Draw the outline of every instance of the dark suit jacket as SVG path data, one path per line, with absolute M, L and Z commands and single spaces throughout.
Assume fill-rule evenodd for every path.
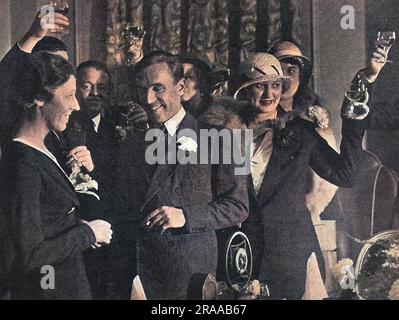
M 99 187 L 98 194 L 101 197 L 99 202 L 93 196 L 85 197 L 85 204 L 82 210 L 86 219 L 110 219 L 114 206 L 113 201 L 114 187 L 116 176 L 116 155 L 118 144 L 115 134 L 115 127 L 112 121 L 107 118 L 102 117 L 100 123 L 97 133 L 95 132 L 92 120 L 87 118 L 82 112 L 75 112 L 72 116 L 67 128 L 62 134 L 63 139 L 67 147 L 66 149 L 70 150 L 82 144 L 82 135 L 85 144 L 90 152 L 95 167 L 90 176 L 98 182 Z M 76 133 L 72 127 L 79 124 L 81 132 Z
M 246 190 L 246 176 L 234 176 L 234 165 L 189 164 L 185 165 L 177 164 L 158 165 L 152 177 L 146 182 L 146 175 L 152 170 L 145 162 L 143 154 L 145 147 L 136 141 L 131 150 L 135 150 L 135 154 L 128 152 L 123 162 L 128 165 L 125 171 L 124 189 L 125 193 L 125 219 L 130 221 L 126 225 L 135 226 L 131 230 L 139 233 L 138 252 L 138 271 L 148 299 L 186 299 L 190 296 L 188 292 L 194 278 L 199 274 L 216 273 L 218 254 L 215 230 L 238 224 L 246 218 L 248 213 L 248 194 Z M 160 230 L 146 231 L 142 224 L 146 216 L 156 209 L 163 206 L 169 206 L 183 209 L 186 219 L 186 225 L 180 229 L 167 230 L 162 236 Z M 198 133 L 201 126 L 191 115 L 187 114 L 180 126 L 178 132 L 184 129 L 192 129 Z M 216 151 L 220 153 L 223 147 L 222 143 Z M 201 151 L 199 146 L 197 154 Z
M 266 282 L 270 286 L 271 294 L 274 298 L 289 298 L 300 299 L 304 292 L 306 276 L 306 263 L 312 252 L 317 253 L 320 270 L 324 272 L 324 265 L 317 238 L 310 215 L 305 203 L 306 185 L 306 173 L 309 166 L 319 175 L 326 180 L 341 187 L 351 187 L 354 179 L 354 168 L 360 155 L 362 139 L 364 133 L 365 121 L 355 121 L 343 120 L 341 151 L 341 155 L 335 152 L 317 133 L 313 124 L 299 118 L 286 123 L 286 128 L 279 132 L 274 128 L 273 151 L 259 194 L 255 194 L 252 181 L 250 185 L 250 216 L 243 226 L 243 230 L 247 233 L 253 246 L 255 258 L 255 272 L 254 277 Z
M 9 258 L 15 257 L 11 263 L 11 291 L 12 299 L 90 299 L 90 290 L 86 276 L 82 256 L 82 252 L 90 247 L 95 241 L 95 237 L 90 227 L 79 223 L 76 210 L 79 204 L 72 186 L 69 181 L 56 164 L 45 155 L 30 147 L 18 142 L 11 142 L 4 151 L 1 163 L 1 197 L 2 211 L 5 216 L 12 246 L 5 249 L 9 251 L 5 256 Z M 46 265 L 53 266 L 55 271 L 55 290 L 42 290 L 40 282 L 43 276 L 40 269 Z
M 85 144 L 90 152 L 95 168 L 89 175 L 98 182 L 98 190 L 96 193 L 101 197 L 99 201 L 91 195 L 77 194 L 81 204 L 81 214 L 84 219 L 88 221 L 102 219 L 111 223 L 114 232 L 118 235 L 119 231 L 115 224 L 115 205 L 114 201 L 115 195 L 115 187 L 117 175 L 117 158 L 116 154 L 118 145 L 113 122 L 109 117 L 102 117 L 97 132 L 94 129 L 93 121 L 87 117 L 83 112 L 75 112 L 69 121 L 67 129 L 63 132 L 62 136 L 68 151 L 79 145 Z M 105 299 L 110 297 L 109 288 L 110 278 L 115 272 L 119 257 L 115 254 L 114 241 L 108 246 L 104 246 L 99 249 L 87 251 L 84 256 L 85 260 L 86 270 L 90 283 L 92 291 L 93 299 Z M 76 130 L 78 125 L 79 131 Z

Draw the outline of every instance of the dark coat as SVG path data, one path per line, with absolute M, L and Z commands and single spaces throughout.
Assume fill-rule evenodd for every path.
M 305 286 L 307 261 L 313 251 L 317 254 L 320 270 L 324 272 L 324 264 L 314 227 L 305 202 L 306 186 L 306 173 L 309 166 L 321 177 L 337 186 L 346 187 L 351 187 L 354 180 L 354 168 L 360 155 L 366 121 L 357 121 L 343 120 L 341 151 L 341 155 L 334 151 L 316 131 L 313 124 L 300 118 L 296 118 L 286 124 L 286 128 L 282 130 L 274 129 L 273 151 L 259 194 L 255 194 L 252 181 L 250 185 L 250 216 L 243 226 L 243 230 L 247 233 L 253 246 L 255 258 L 255 277 L 268 283 L 273 298 L 285 298 L 300 299 L 304 292 Z
M 216 274 L 218 255 L 218 248 L 215 230 L 235 225 L 243 221 L 248 215 L 248 194 L 246 190 L 246 177 L 234 175 L 234 165 L 189 164 L 185 165 L 175 164 L 158 165 L 154 172 L 145 162 L 143 153 L 145 148 L 143 143 L 137 145 L 137 139 L 136 144 L 131 150 L 136 150 L 135 154 L 127 153 L 124 162 L 127 166 L 125 180 L 126 198 L 130 202 L 124 210 L 132 210 L 126 213 L 126 220 L 132 220 L 127 225 L 134 226 L 139 235 L 138 248 L 138 272 L 148 299 L 186 299 L 190 297 L 189 288 L 198 275 L 211 273 Z M 144 231 L 143 221 L 152 211 L 163 206 L 169 206 L 183 209 L 186 220 L 186 224 L 182 229 L 167 230 L 162 236 L 160 230 Z M 187 114 L 180 126 L 178 132 L 184 129 L 194 129 L 198 134 L 201 126 L 191 115 Z M 216 152 L 221 152 L 223 144 Z M 201 152 L 200 145 L 197 154 Z
M 98 183 L 98 191 L 95 192 L 100 196 L 100 201 L 91 195 L 81 194 L 77 194 L 81 204 L 81 212 L 82 218 L 88 221 L 102 219 L 110 223 L 115 234 L 119 233 L 118 229 L 115 225 L 115 205 L 114 201 L 115 195 L 115 188 L 117 173 L 117 158 L 116 154 L 118 143 L 115 133 L 115 127 L 113 122 L 107 117 L 102 117 L 97 132 L 94 129 L 93 121 L 85 116 L 84 112 L 75 112 L 71 118 L 67 128 L 62 134 L 62 139 L 67 146 L 66 150 L 70 150 L 81 145 L 85 145 L 90 152 L 95 167 L 93 172 L 88 174 Z M 86 269 L 92 291 L 93 299 L 109 299 L 117 294 L 110 291 L 119 291 L 113 285 L 111 289 L 111 278 L 114 274 L 120 258 L 111 251 L 115 251 L 114 240 L 112 243 L 99 249 L 87 251 L 84 256 Z
M 88 225 L 80 224 L 76 211 L 79 204 L 73 188 L 69 181 L 55 163 L 42 153 L 30 147 L 18 142 L 11 142 L 4 151 L 1 163 L 1 202 L 13 248 L 8 248 L 9 252 L 6 256 L 11 258 L 14 251 L 15 258 L 11 264 L 11 291 L 12 299 L 91 299 L 90 290 L 83 263 L 82 252 L 90 247 L 95 241 L 94 234 Z M 53 266 L 55 271 L 55 290 L 42 290 L 40 282 L 43 276 L 41 268 L 47 265 Z
M 114 185 L 116 177 L 116 153 L 118 146 L 118 142 L 115 133 L 115 127 L 112 121 L 107 118 L 102 117 L 100 123 L 97 133 L 95 132 L 92 120 L 87 118 L 82 112 L 74 112 L 68 124 L 67 128 L 60 136 L 66 146 L 66 150 L 71 150 L 78 146 L 85 145 L 90 152 L 94 165 L 94 171 L 90 173 L 91 177 L 98 182 L 99 189 L 97 193 L 100 198 L 100 202 L 91 196 L 84 196 L 85 204 L 82 209 L 86 219 L 90 220 L 99 218 L 109 220 L 113 210 L 114 205 L 113 203 Z M 76 126 L 79 126 L 79 131 L 76 131 Z
M 9 100 L 10 92 L 12 87 L 13 81 L 18 73 L 23 72 L 25 66 L 29 61 L 29 54 L 19 49 L 18 45 L 14 45 L 11 49 L 0 62 L 0 111 L 2 116 L 0 123 L 0 144 L 3 146 L 11 137 L 11 133 L 17 119 L 18 113 L 14 110 L 12 105 L 10 105 Z

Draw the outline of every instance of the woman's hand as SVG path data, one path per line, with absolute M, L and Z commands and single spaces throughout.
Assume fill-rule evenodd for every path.
M 376 47 L 374 50 L 370 59 L 368 62 L 368 65 L 364 73 L 367 78 L 370 82 L 374 82 L 378 76 L 380 72 L 387 62 L 388 60 L 388 56 L 390 48 L 386 49 L 385 49 L 381 47 Z
M 65 16 L 59 13 L 54 12 L 46 14 L 39 10 L 32 24 L 27 32 L 23 38 L 20 42 L 20 47 L 24 52 L 31 53 L 35 45 L 42 39 L 50 32 L 55 33 L 59 33 L 66 29 L 65 28 L 69 26 L 69 19 Z
M 101 220 L 97 220 L 89 222 L 82 220 L 81 223 L 87 224 L 92 230 L 95 235 L 96 241 L 96 243 L 91 247 L 93 248 L 97 248 L 101 247 L 102 244 L 110 244 L 112 237 L 113 232 L 111 228 L 111 224 L 105 221 Z
M 68 158 L 73 158 L 77 163 L 79 167 L 84 167 L 89 173 L 93 171 L 94 169 L 94 163 L 93 163 L 90 151 L 88 150 L 86 146 L 79 146 L 70 151 L 68 155 Z

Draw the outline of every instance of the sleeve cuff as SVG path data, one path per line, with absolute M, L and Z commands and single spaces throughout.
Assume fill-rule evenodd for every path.
M 370 111 L 369 107 L 365 104 L 361 103 L 355 103 L 349 102 L 343 109 L 342 113 L 342 117 L 343 119 L 356 120 L 364 120 L 368 115 Z
M 86 224 L 83 223 L 79 225 L 80 228 L 85 229 L 82 237 L 83 239 L 82 239 L 84 243 L 84 247 L 88 248 L 95 243 L 96 243 L 96 238 L 94 233 L 92 229 Z M 83 237 L 84 235 L 84 238 Z

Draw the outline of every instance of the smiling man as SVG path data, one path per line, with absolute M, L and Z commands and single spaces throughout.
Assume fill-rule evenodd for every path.
M 127 172 L 122 190 L 124 192 L 126 225 L 131 226 L 132 233 L 137 228 L 139 233 L 138 252 L 138 272 L 148 299 L 186 299 L 190 297 L 189 292 L 190 284 L 198 274 L 216 273 L 218 249 L 215 230 L 224 228 L 238 224 L 246 218 L 248 213 L 248 201 L 245 176 L 234 176 L 234 165 L 210 164 L 203 165 L 191 164 L 169 164 L 149 165 L 145 160 L 145 144 L 143 136 L 141 142 L 135 143 L 121 163 L 125 165 L 123 172 Z M 137 66 L 138 79 L 137 83 L 140 87 L 140 103 L 146 108 L 153 126 L 162 128 L 166 136 L 175 137 L 185 130 L 189 129 L 199 134 L 202 125 L 184 110 L 180 100 L 184 90 L 183 69 L 176 56 L 165 52 L 153 52 L 142 60 Z M 137 145 L 141 146 L 141 150 L 137 151 Z M 218 151 L 223 150 L 223 144 Z

